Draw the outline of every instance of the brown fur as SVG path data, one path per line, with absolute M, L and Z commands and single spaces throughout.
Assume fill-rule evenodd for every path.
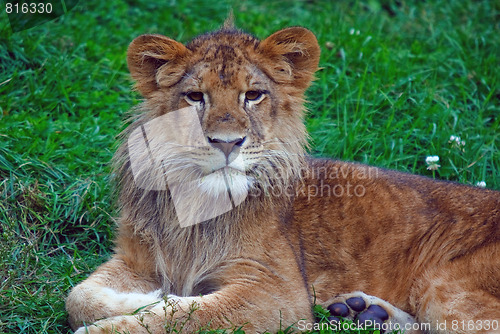
M 147 100 L 137 108 L 137 118 L 124 135 L 124 140 L 135 129 L 171 111 L 190 106 L 184 95 L 191 91 L 205 92 L 208 99 L 197 111 L 206 137 L 247 136 L 241 152 L 248 165 L 245 174 L 254 177 L 253 193 L 233 210 L 208 221 L 183 228 L 179 227 L 170 192 L 141 190 L 134 183 L 126 142 L 117 152 L 115 160 L 120 187 L 120 217 L 115 255 L 72 291 L 67 300 L 67 307 L 73 329 L 107 317 L 88 329 L 92 332 L 108 331 L 114 328 L 140 333 L 146 324 L 153 333 L 162 333 L 166 324 L 165 315 L 175 306 L 153 306 L 139 316 L 125 315 L 144 305 L 119 302 L 103 292 L 106 286 L 116 292 L 146 294 L 160 289 L 162 295 L 203 296 L 175 299 L 178 310 L 168 324 L 185 316 L 192 301 L 199 307 L 183 330 L 190 333 L 203 324 L 218 328 L 242 324 L 247 332 L 276 331 L 282 322 L 285 327 L 302 319 L 312 320 L 313 288 L 317 302 L 326 306 L 337 295 L 359 290 L 387 301 L 423 322 L 462 320 L 500 319 L 500 193 L 351 163 L 305 158 L 306 133 L 303 123 L 303 96 L 317 68 L 320 49 L 311 31 L 298 27 L 281 30 L 262 41 L 228 27 L 200 37 L 185 45 L 160 35 L 143 35 L 132 41 L 128 51 L 128 64 L 137 89 Z M 250 90 L 265 91 L 265 98 L 254 105 L 241 101 L 241 94 Z M 197 152 L 204 162 L 223 153 L 214 148 Z M 199 168 L 195 162 L 185 165 L 186 170 Z M 447 333 L 464 333 L 449 326 Z M 283 190 L 278 196 L 272 189 Z M 145 302 L 155 297 L 143 297 Z

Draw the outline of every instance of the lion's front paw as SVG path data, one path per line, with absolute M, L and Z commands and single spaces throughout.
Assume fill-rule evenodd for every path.
M 349 319 L 361 326 L 370 326 L 383 331 L 381 332 L 391 332 L 398 329 L 403 329 L 408 334 L 417 334 L 421 331 L 412 331 L 413 325 L 416 321 L 410 315 L 387 302 L 379 298 L 368 295 L 362 292 L 355 292 L 353 293 L 341 295 L 334 298 L 327 303 L 327 308 L 331 314 L 330 321 L 340 321 L 341 318 Z

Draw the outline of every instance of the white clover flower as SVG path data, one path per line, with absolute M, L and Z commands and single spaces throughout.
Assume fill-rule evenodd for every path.
M 430 164 L 439 162 L 439 156 L 427 156 L 425 161 L 426 161 L 427 164 Z
M 467 143 L 458 136 L 452 135 L 451 135 L 449 139 L 449 143 L 453 146 L 452 147 L 458 148 L 462 150 L 463 150 L 463 148 L 466 144 Z
M 352 35 L 357 34 L 355 35 L 360 35 L 360 31 L 353 28 L 352 27 L 349 31 L 349 34 Z
M 480 181 L 476 183 L 476 186 L 481 188 L 485 188 L 486 186 L 486 182 L 484 181 Z
M 438 164 L 439 160 L 439 156 L 427 156 L 425 160 L 426 164 L 428 165 L 427 169 L 430 170 L 436 170 L 440 167 L 442 167 Z

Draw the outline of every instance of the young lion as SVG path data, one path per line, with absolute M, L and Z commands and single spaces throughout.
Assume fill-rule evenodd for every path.
M 201 327 L 224 328 L 241 325 L 247 333 L 274 331 L 293 325 L 300 330 L 311 329 L 314 323 L 312 308 L 314 302 L 329 308 L 333 316 L 344 317 L 389 329 L 400 327 L 408 333 L 499 333 L 500 305 L 500 193 L 347 162 L 313 159 L 306 156 L 303 97 L 318 66 L 320 51 L 316 38 L 307 28 L 295 27 L 280 30 L 262 41 L 227 26 L 218 31 L 200 36 L 186 45 L 160 35 L 141 35 L 128 48 L 128 67 L 145 101 L 137 108 L 138 116 L 126 132 L 124 143 L 115 156 L 120 191 L 119 202 L 121 207 L 115 255 L 69 293 L 66 304 L 71 326 L 79 333 L 110 333 L 115 330 L 133 333 L 162 333 L 173 328 L 192 333 Z

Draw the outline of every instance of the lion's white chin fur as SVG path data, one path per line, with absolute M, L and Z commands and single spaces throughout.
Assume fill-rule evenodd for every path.
M 251 181 L 244 173 L 229 167 L 225 167 L 203 177 L 199 181 L 199 190 L 208 195 L 216 198 L 227 191 L 231 192 L 231 196 L 238 198 L 241 196 L 245 196 L 248 192 Z
M 168 184 L 171 192 L 178 219 L 181 227 L 191 226 L 219 216 L 232 210 L 244 201 L 248 194 L 248 191 L 251 183 L 249 178 L 244 173 L 229 167 L 224 167 L 199 179 L 181 183 Z

